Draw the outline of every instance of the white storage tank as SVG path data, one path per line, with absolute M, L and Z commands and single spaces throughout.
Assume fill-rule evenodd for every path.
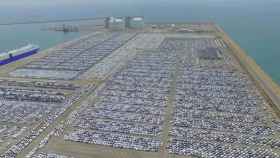
M 125 19 L 121 17 L 109 17 L 105 19 L 105 27 L 109 29 L 116 30 L 121 30 L 125 29 Z
M 126 26 L 129 28 L 136 29 L 140 29 L 144 28 L 145 24 L 144 22 L 144 18 L 142 17 L 127 17 L 126 20 Z

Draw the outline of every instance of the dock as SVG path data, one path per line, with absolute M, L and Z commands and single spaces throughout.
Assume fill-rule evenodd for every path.
M 19 158 L 26 157 L 39 158 L 51 156 L 59 156 L 67 158 L 168 158 L 213 157 L 226 158 L 233 157 L 276 158 L 280 157 L 280 88 L 219 26 L 211 22 L 202 22 L 171 24 L 140 24 L 134 21 L 135 28 L 120 28 L 127 25 L 109 23 L 114 29 L 99 27 L 92 32 L 71 41 L 66 42 L 17 62 L 3 66 L 0 71 L 0 157 L 12 157 Z

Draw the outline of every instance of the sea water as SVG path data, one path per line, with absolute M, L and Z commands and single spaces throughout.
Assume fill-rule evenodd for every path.
M 0 7 L 0 23 L 19 21 L 37 20 L 60 19 L 77 18 L 81 17 L 120 16 L 129 16 L 138 15 L 145 16 L 146 20 L 150 22 L 181 22 L 204 21 L 212 21 L 218 24 L 258 63 L 274 80 L 280 84 L 280 30 L 280 0 L 187 0 L 96 0 L 83 0 L 75 1 L 63 0 L 49 1 L 23 0 L 21 1 L 11 0 L 8 2 L 1 2 Z M 40 45 L 44 49 L 55 45 L 56 44 L 79 36 L 79 33 L 69 33 L 46 31 L 41 30 L 51 24 L 33 24 L 31 25 L 0 26 L 0 51 L 17 47 L 26 43 L 32 43 Z M 26 5 L 21 5 L 24 1 Z

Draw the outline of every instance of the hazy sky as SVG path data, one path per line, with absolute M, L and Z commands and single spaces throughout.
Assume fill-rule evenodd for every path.
M 141 0 L 2 0 L 0 4 L 0 8 L 2 6 L 40 6 L 50 6 L 65 5 L 69 6 L 74 5 L 84 5 L 91 4 L 89 5 L 98 4 L 107 4 L 112 5 L 116 4 L 135 3 L 143 1 Z M 167 2 L 169 0 L 158 0 L 158 2 L 166 1 Z M 144 1 L 146 0 L 142 0 Z
M 84 3 L 94 2 L 94 0 L 2 0 L 0 6 L 20 6 L 24 7 L 31 6 L 49 6 L 62 5 L 60 4 L 67 5 L 75 5 L 79 4 Z

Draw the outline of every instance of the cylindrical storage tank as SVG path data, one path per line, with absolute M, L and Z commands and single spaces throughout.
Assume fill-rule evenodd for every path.
M 144 18 L 142 17 L 130 17 L 128 23 L 129 28 L 140 29 L 144 28 L 145 24 L 144 22 Z
M 109 26 L 110 17 L 106 17 L 104 21 L 105 25 L 105 29 L 106 27 L 108 30 Z
M 107 24 L 107 28 L 111 29 L 112 30 L 124 30 L 125 28 L 125 19 L 120 17 L 114 18 L 116 17 L 111 17 L 106 20 Z M 106 24 L 105 25 L 106 27 Z

